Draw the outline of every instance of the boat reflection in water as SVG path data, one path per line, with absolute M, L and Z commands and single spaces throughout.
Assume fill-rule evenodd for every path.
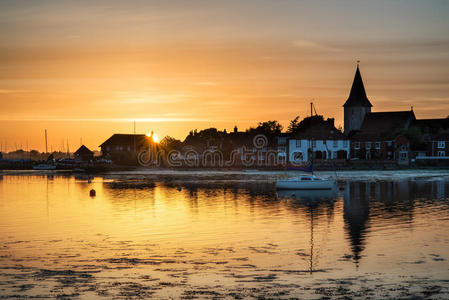
M 314 203 L 321 201 L 333 201 L 337 195 L 337 191 L 334 187 L 333 189 L 321 190 L 277 190 L 277 194 L 280 199 L 290 198 L 296 200 Z
M 333 209 L 334 211 L 333 203 L 337 195 L 337 190 L 334 188 L 326 190 L 277 190 L 277 196 L 282 200 L 289 200 L 295 202 L 295 205 L 304 206 L 304 212 L 309 220 L 310 221 L 309 225 L 310 233 L 308 260 L 309 263 L 308 268 L 310 274 L 317 271 L 317 266 L 319 253 L 323 251 L 322 250 L 319 242 L 318 245 L 314 239 L 314 228 L 322 217 L 323 205 L 330 214 L 324 214 L 328 215 L 327 222 L 333 218 Z

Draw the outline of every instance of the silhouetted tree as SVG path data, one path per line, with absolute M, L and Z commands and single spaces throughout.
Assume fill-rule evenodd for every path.
M 299 115 L 294 118 L 294 119 L 290 121 L 287 131 L 288 133 L 292 133 L 296 131 L 298 126 L 299 120 L 300 116 Z
M 263 122 L 259 122 L 257 127 L 255 128 L 251 128 L 247 130 L 249 133 L 253 133 L 264 134 L 268 136 L 277 135 L 275 134 L 280 134 L 283 128 L 283 127 L 278 121 L 274 120 L 268 120 L 270 121 Z
M 168 152 L 169 151 L 176 149 L 179 149 L 182 143 L 181 141 L 172 137 L 168 136 L 167 136 L 163 138 L 159 144 L 161 148 Z

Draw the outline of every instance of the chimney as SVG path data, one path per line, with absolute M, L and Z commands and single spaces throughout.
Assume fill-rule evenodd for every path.
M 329 118 L 327 119 L 328 123 L 332 126 L 336 126 L 334 124 L 335 119 L 333 118 Z
M 237 133 L 238 131 L 238 129 L 236 125 L 234 128 L 234 133 Z

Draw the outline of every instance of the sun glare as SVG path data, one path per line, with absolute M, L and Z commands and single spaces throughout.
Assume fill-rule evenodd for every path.
M 153 142 L 157 143 L 159 142 L 159 138 L 156 133 L 150 132 L 152 133 L 147 133 L 146 136 L 147 136 L 151 138 L 152 138 Z

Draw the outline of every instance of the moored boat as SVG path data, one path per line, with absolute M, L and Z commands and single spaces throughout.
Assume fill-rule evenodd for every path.
M 56 168 L 56 166 L 51 164 L 40 164 L 33 166 L 33 169 L 36 170 L 55 170 Z
M 303 190 L 327 190 L 332 189 L 335 185 L 335 180 L 331 179 L 326 179 L 313 175 L 302 175 L 292 178 L 282 179 L 278 179 L 276 183 L 276 189 L 282 189 Z

